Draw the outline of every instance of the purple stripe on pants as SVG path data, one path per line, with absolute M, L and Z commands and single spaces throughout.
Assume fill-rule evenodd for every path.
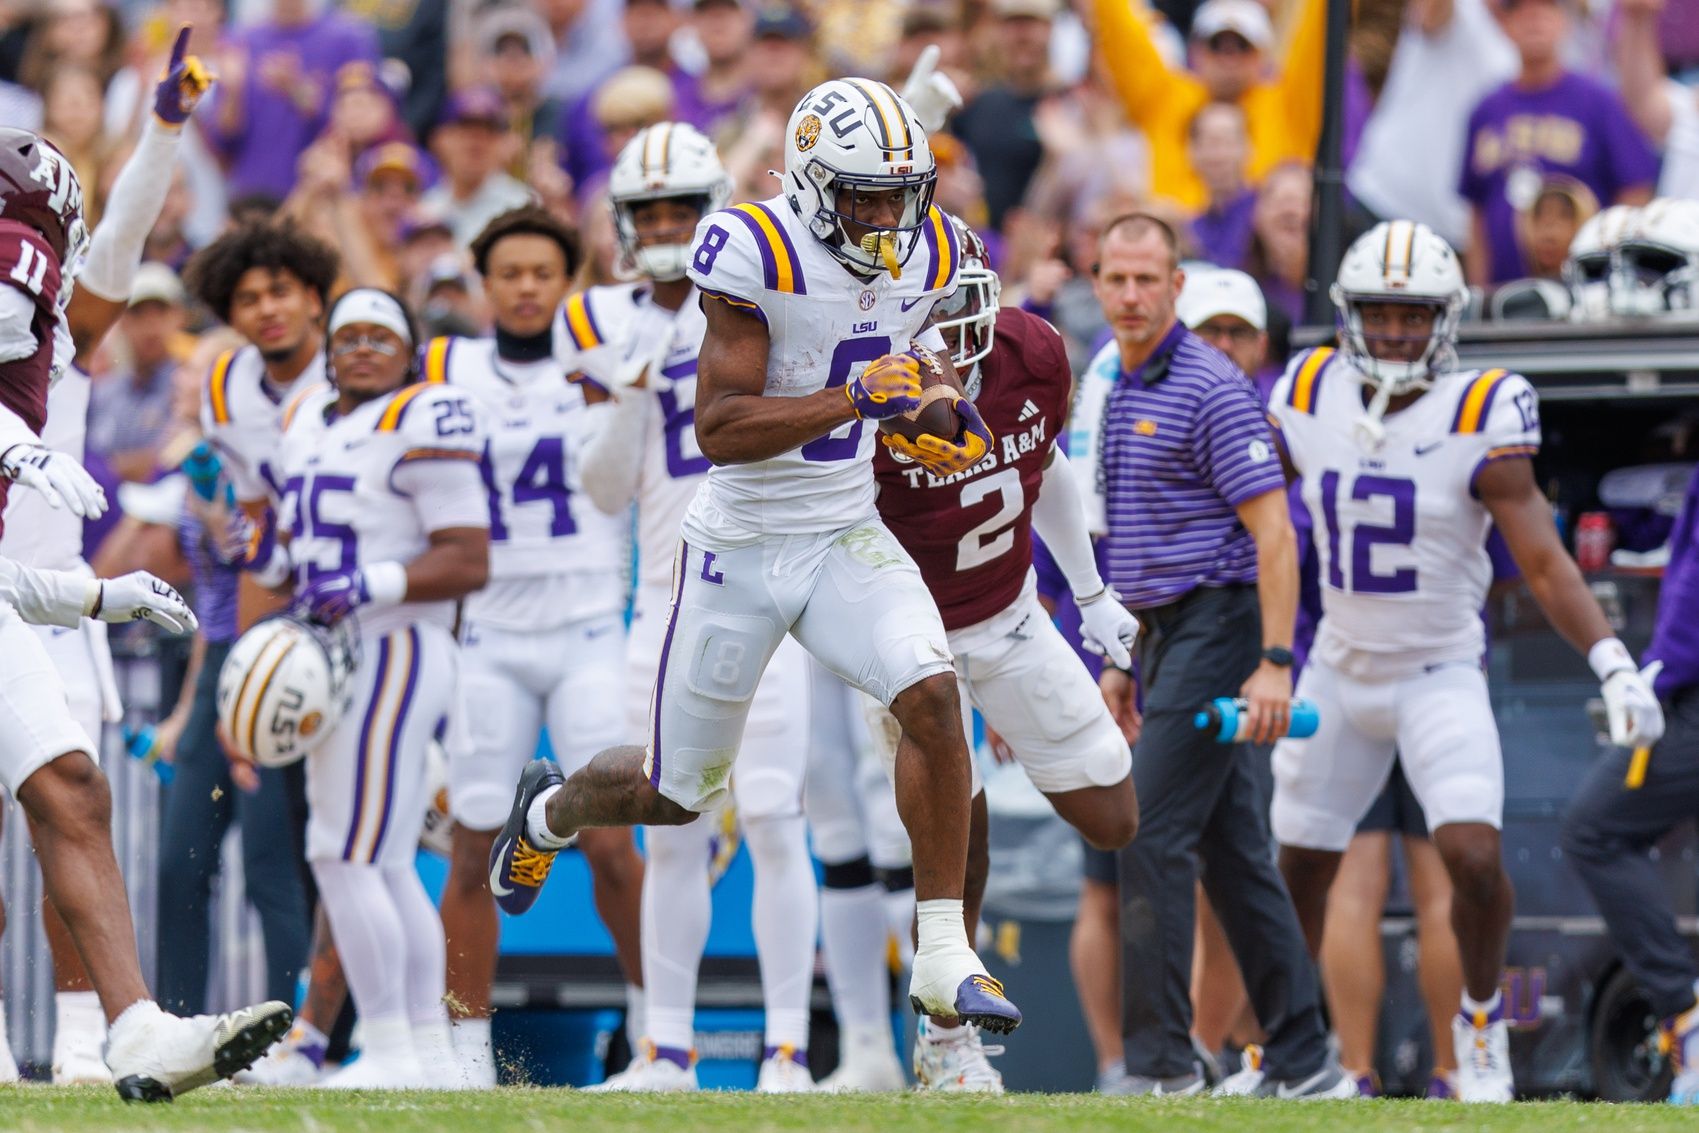
M 675 578 L 672 599 L 669 610 L 667 630 L 664 638 L 652 708 L 653 718 L 651 748 L 651 763 L 650 782 L 658 791 L 661 782 L 662 756 L 660 725 L 664 683 L 673 635 L 680 606 L 685 575 L 688 569 L 689 551 L 688 543 L 681 540 L 679 553 L 675 566 Z
M 375 862 L 382 845 L 394 800 L 396 770 L 402 734 L 407 722 L 407 716 L 421 667 L 419 634 L 416 626 L 409 626 L 408 633 L 411 651 L 411 661 L 402 696 L 392 729 L 387 756 L 388 760 L 385 777 L 384 802 L 369 860 Z
M 364 784 L 372 730 L 377 708 L 386 682 L 390 656 L 390 643 L 387 636 L 380 640 L 376 674 L 373 681 L 372 692 L 361 728 L 355 774 L 355 792 L 352 819 L 342 855 L 342 861 L 352 861 L 365 801 Z

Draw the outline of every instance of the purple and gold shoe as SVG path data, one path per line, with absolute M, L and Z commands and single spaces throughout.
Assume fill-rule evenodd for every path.
M 1001 983 L 986 973 L 974 952 L 964 944 L 939 946 L 917 952 L 911 968 L 910 1000 L 918 1014 L 940 1017 L 954 1016 L 993 1034 L 1007 1034 L 1016 1029 L 1022 1021 L 1022 1014 L 1006 997 Z
M 565 782 L 565 776 L 553 761 L 539 758 L 527 764 L 519 780 L 512 809 L 492 848 L 490 863 L 490 889 L 499 907 L 510 915 L 521 915 L 532 907 L 552 866 L 559 849 L 542 849 L 532 846 L 526 836 L 527 817 L 532 804 L 542 792 Z

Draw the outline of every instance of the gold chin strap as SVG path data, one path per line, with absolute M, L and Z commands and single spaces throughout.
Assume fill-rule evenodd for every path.
M 893 279 L 901 279 L 901 267 L 896 255 L 896 239 L 890 232 L 869 232 L 860 242 L 861 249 L 870 255 L 877 255 L 881 257 L 886 269 Z

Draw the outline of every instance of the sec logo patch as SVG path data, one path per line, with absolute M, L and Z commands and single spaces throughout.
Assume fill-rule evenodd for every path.
M 795 143 L 798 150 L 804 152 L 810 150 L 817 142 L 821 131 L 822 125 L 820 118 L 810 113 L 802 119 L 797 128 Z

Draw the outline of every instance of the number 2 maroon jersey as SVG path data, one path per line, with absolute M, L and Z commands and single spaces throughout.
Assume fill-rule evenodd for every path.
M 981 363 L 981 386 L 974 403 L 996 440 L 986 458 L 967 471 L 940 480 L 913 463 L 900 462 L 881 444 L 874 463 L 880 516 L 916 561 L 950 632 L 976 624 L 1011 606 L 1021 592 L 1032 561 L 1031 514 L 1049 453 L 1065 425 L 1071 390 L 1071 373 L 1060 335 L 1045 320 L 1013 307 L 998 312 L 992 350 Z
M 14 289 L 32 304 L 29 330 L 36 342 L 34 353 L 0 364 L 0 404 L 15 414 L 39 436 L 45 424 L 53 354 L 54 328 L 58 320 L 57 301 L 60 284 L 59 262 L 45 238 L 37 229 L 17 221 L 0 218 L 0 285 Z M 4 509 L 10 480 L 0 476 L 0 512 Z M 6 327 L 8 339 L 23 328 Z

